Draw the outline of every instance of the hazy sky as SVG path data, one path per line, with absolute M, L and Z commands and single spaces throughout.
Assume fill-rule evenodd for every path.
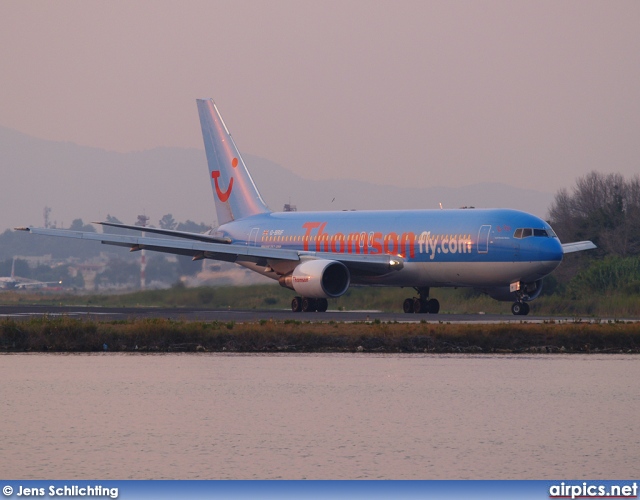
M 0 124 L 37 137 L 120 151 L 140 150 L 163 146 L 203 148 L 195 101 L 199 97 L 214 97 L 240 150 L 274 161 L 302 176 L 317 179 L 349 177 L 402 186 L 466 185 L 487 180 L 552 192 L 594 169 L 631 175 L 640 171 L 640 1 L 376 1 L 372 0 L 250 1 L 4 1 L 0 5 L 0 59 L 1 65 Z

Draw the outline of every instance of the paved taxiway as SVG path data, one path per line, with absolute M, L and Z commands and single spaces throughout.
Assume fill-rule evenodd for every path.
M 44 316 L 52 317 L 63 316 L 101 320 L 118 320 L 152 318 L 163 318 L 190 321 L 252 322 L 263 320 L 285 321 L 292 320 L 318 322 L 324 321 L 353 322 L 379 321 L 384 322 L 455 322 L 468 323 L 543 322 L 552 320 L 556 322 L 574 322 L 577 318 L 569 317 L 564 318 L 540 316 L 522 316 L 487 314 L 420 314 L 390 313 L 375 311 L 340 311 L 330 310 L 324 313 L 294 313 L 288 310 L 192 309 L 186 308 L 156 308 L 150 307 L 126 308 L 68 306 L 46 306 L 13 305 L 9 306 L 0 306 L 0 318 L 25 319 Z M 590 320 L 582 317 L 581 321 Z

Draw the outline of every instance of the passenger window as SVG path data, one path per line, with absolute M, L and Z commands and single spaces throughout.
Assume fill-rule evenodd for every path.
M 514 234 L 514 238 L 522 239 L 522 233 L 523 229 L 521 228 L 519 228 L 515 230 Z
M 533 230 L 530 228 L 524 228 L 522 232 L 522 237 L 524 238 L 531 237 L 533 233 Z

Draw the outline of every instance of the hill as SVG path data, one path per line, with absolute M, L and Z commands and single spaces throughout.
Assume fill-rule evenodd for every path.
M 171 213 L 176 220 L 191 220 L 214 225 L 215 217 L 210 183 L 207 177 L 204 150 L 167 148 L 121 153 L 86 147 L 70 143 L 38 139 L 4 127 L 0 127 L 0 168 L 4 189 L 0 201 L 0 231 L 19 225 L 43 226 L 43 207 L 51 207 L 50 220 L 60 227 L 68 227 L 74 219 L 103 220 L 109 214 L 129 223 L 135 222 L 138 214 L 146 214 L 155 226 L 163 215 Z M 439 186 L 407 189 L 393 186 L 393 177 L 402 175 L 401 167 L 391 165 L 389 173 L 390 184 L 385 186 L 373 184 L 364 180 L 313 180 L 302 177 L 268 160 L 245 153 L 244 157 L 267 204 L 274 210 L 281 210 L 285 202 L 297 205 L 298 210 L 320 210 L 438 208 L 440 202 L 446 208 L 473 206 L 480 208 L 516 208 L 544 217 L 553 198 L 551 193 L 519 189 L 495 181 L 455 188 Z M 425 168 L 432 168 L 425 160 Z

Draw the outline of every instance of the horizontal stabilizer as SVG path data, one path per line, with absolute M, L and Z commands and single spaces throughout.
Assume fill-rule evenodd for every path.
M 579 242 L 575 242 L 562 244 L 563 252 L 564 254 L 593 249 L 598 248 L 593 242 L 589 241 L 581 241 Z

